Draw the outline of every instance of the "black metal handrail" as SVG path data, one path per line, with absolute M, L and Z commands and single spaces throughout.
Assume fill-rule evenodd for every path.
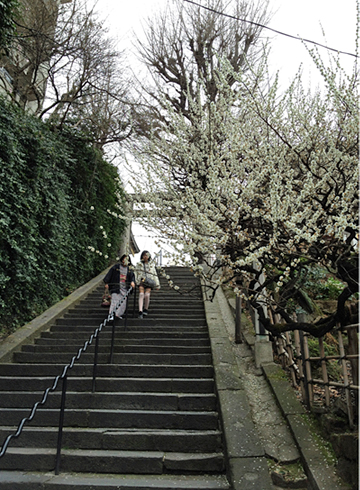
M 94 332 L 90 337 L 78 351 L 76 355 L 72 357 L 70 363 L 65 366 L 61 375 L 55 377 L 53 385 L 44 391 L 42 400 L 34 404 L 30 412 L 29 416 L 22 419 L 19 424 L 16 432 L 7 436 L 1 448 L 0 455 L 0 459 L 4 456 L 11 440 L 20 436 L 26 423 L 32 421 L 39 406 L 45 405 L 50 393 L 55 391 L 58 386 L 60 380 L 63 380 L 59 422 L 55 474 L 59 474 L 60 467 L 61 449 L 64 417 L 68 371 L 73 368 L 75 361 L 79 360 L 83 352 L 85 352 L 95 338 L 95 348 L 93 374 L 92 392 L 95 392 L 99 337 L 100 332 L 108 323 L 112 322 L 113 328 L 113 332 L 111 346 L 111 351 L 108 363 L 112 363 L 112 355 L 114 348 L 115 318 L 115 313 L 124 301 L 126 301 L 125 320 L 125 330 L 126 326 L 128 305 L 127 299 L 133 288 L 130 287 L 123 298 L 119 302 L 112 313 L 96 328 Z

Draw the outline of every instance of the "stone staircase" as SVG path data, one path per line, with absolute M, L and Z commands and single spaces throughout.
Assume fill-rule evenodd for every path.
M 178 489 L 229 490 L 230 486 L 225 474 L 225 462 L 214 381 L 211 351 L 200 286 L 189 270 L 172 267 L 167 269 L 173 281 L 184 291 L 192 290 L 191 295 L 179 293 L 169 288 L 165 279 L 161 278 L 161 290 L 152 293 L 149 314 L 145 319 L 132 318 L 132 297 L 126 331 L 122 320 L 117 324 L 112 365 L 108 363 L 111 338 L 111 326 L 107 326 L 100 335 L 96 392 L 92 394 L 92 365 L 94 357 L 94 346 L 90 346 L 69 372 L 60 474 L 54 474 L 61 390 L 51 393 L 45 407 L 39 409 L 33 421 L 26 426 L 20 437 L 11 441 L 6 454 L 0 461 L 0 490 L 61 490 Z M 0 445 L 9 434 L 14 432 L 21 418 L 28 416 L 34 403 L 42 399 L 43 391 L 52 385 L 55 376 L 60 375 L 66 365 L 107 315 L 107 310 L 99 306 L 103 290 L 101 286 L 69 312 L 32 344 L 24 345 L 21 351 L 15 353 L 13 363 L 0 365 Z

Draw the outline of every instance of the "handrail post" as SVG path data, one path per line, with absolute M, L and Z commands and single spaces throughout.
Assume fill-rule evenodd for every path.
M 133 318 L 135 318 L 135 313 L 136 303 L 137 289 L 135 285 L 134 291 L 134 295 L 133 310 Z
M 98 358 L 99 338 L 99 332 L 96 336 L 95 350 L 94 359 L 93 372 L 92 389 L 92 393 L 95 393 L 96 389 L 96 380 L 97 370 Z
M 61 454 L 62 440 L 64 420 L 65 406 L 66 397 L 67 383 L 67 372 L 66 372 L 63 379 L 61 403 L 59 421 L 59 427 L 57 445 L 56 463 L 55 470 L 55 474 L 58 475 L 60 471 Z
M 238 344 L 242 343 L 241 330 L 241 321 L 242 303 L 241 296 L 236 295 L 236 304 L 235 333 L 235 343 Z
M 301 360 L 303 368 L 303 375 L 304 391 L 305 399 L 304 401 L 307 408 L 309 410 L 311 409 L 310 402 L 309 386 L 306 368 L 306 360 L 304 344 L 304 333 L 301 329 L 299 332 L 300 340 Z
M 112 331 L 111 346 L 109 360 L 109 364 L 112 364 L 113 362 L 114 343 L 115 337 L 115 329 L 116 315 L 114 310 L 113 314 L 112 327 Z
M 126 331 L 127 327 L 127 323 L 128 311 L 128 296 L 127 294 L 125 301 L 126 301 L 125 314 L 124 330 Z

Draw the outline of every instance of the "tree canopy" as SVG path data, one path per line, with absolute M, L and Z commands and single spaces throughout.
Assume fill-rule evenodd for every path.
M 273 333 L 300 328 L 320 337 L 338 323 L 345 324 L 354 320 L 347 310 L 348 301 L 358 290 L 358 178 L 359 112 L 357 95 L 359 84 L 356 60 L 352 74 L 343 71 L 336 56 L 330 63 L 324 62 L 315 48 L 309 52 L 322 75 L 324 82 L 323 90 L 312 92 L 303 87 L 300 72 L 284 94 L 279 91 L 277 76 L 271 83 L 267 65 L 267 56 L 265 48 L 256 65 L 244 52 L 243 69 L 238 69 L 224 52 L 210 51 L 216 63 L 205 63 L 206 68 L 213 67 L 210 91 L 208 74 L 197 69 L 194 92 L 189 81 L 178 91 L 176 100 L 164 83 L 156 98 L 163 115 L 148 127 L 147 137 L 133 150 L 142 165 L 142 175 L 133 177 L 135 193 L 146 193 L 146 199 L 151 205 L 138 203 L 144 225 L 156 228 L 184 257 L 188 257 L 194 270 L 203 275 L 206 271 L 204 261 L 210 268 L 205 275 L 214 290 L 221 284 L 234 282 L 235 292 L 244 296 L 257 311 L 264 326 Z M 289 300 L 306 309 L 308 305 L 302 287 L 313 265 L 320 265 L 344 284 L 335 312 L 309 324 L 294 321 L 289 305 Z M 150 65 L 160 78 L 165 76 L 172 64 L 167 63 L 167 72 L 161 63 Z

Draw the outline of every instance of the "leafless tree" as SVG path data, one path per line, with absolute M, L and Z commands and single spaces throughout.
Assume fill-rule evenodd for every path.
M 255 3 L 244 0 L 211 0 L 202 3 L 205 9 L 180 0 L 168 2 L 166 9 L 148 20 L 144 40 L 136 39 L 140 59 L 147 67 L 153 83 L 142 83 L 141 90 L 147 97 L 141 110 L 136 111 L 137 129 L 139 135 L 149 136 L 150 128 L 156 127 L 156 120 L 166 118 L 166 112 L 163 111 L 160 94 L 164 94 L 171 105 L 191 121 L 197 118 L 192 112 L 189 103 L 189 97 L 193 100 L 202 96 L 207 103 L 216 101 L 218 94 L 216 79 L 221 57 L 226 57 L 235 71 L 248 69 L 255 63 L 261 51 L 261 25 L 268 23 L 268 0 L 259 0 Z M 200 93 L 204 85 L 199 83 L 199 79 L 205 80 L 205 93 Z M 251 22 L 246 22 L 236 19 L 243 19 Z M 227 13 L 229 16 L 218 14 Z
M 1 61 L 8 75 L 8 81 L 3 80 L 3 84 L 12 100 L 42 118 L 48 118 L 60 128 L 65 122 L 75 124 L 87 132 L 94 142 L 100 147 L 115 141 L 120 141 L 127 135 L 126 96 L 128 88 L 128 82 L 125 75 L 125 61 L 123 53 L 119 52 L 96 12 L 96 4 L 89 7 L 85 0 L 77 0 L 57 6 L 56 2 L 45 4 L 40 0 L 36 0 L 23 9 L 22 20 L 19 22 L 17 36 L 10 55 Z

